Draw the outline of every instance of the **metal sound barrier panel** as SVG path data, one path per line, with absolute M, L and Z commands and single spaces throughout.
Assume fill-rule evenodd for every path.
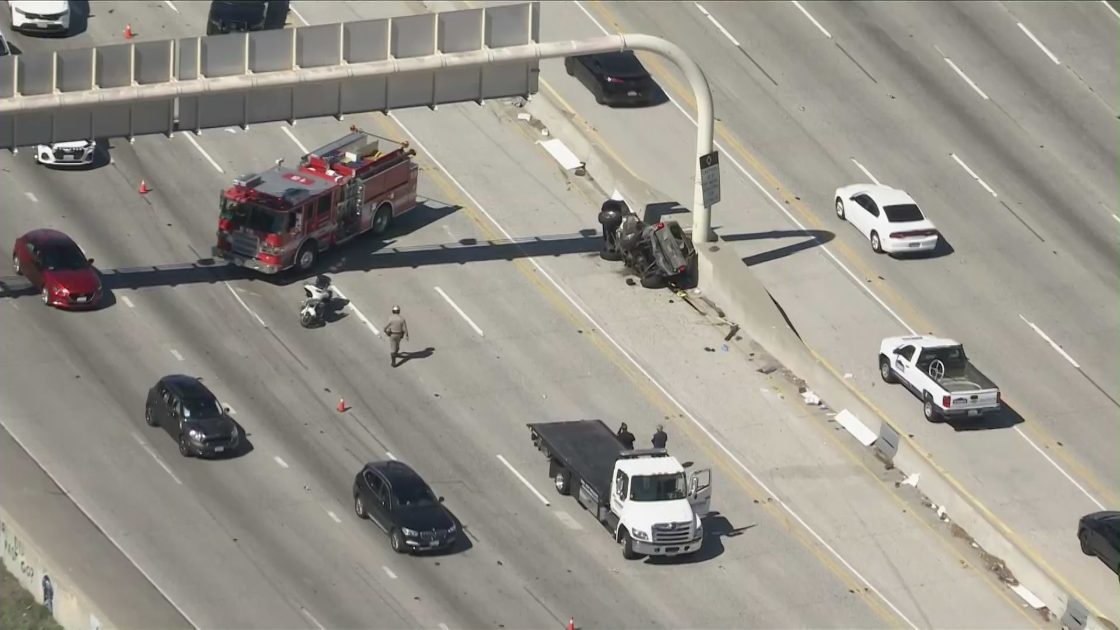
M 468 67 L 409 69 L 412 65 L 426 66 L 437 56 L 539 43 L 539 1 L 469 10 L 151 42 L 119 44 L 82 49 L 0 57 L 0 149 L 71 140 L 165 134 L 175 131 L 237 126 L 414 107 L 530 95 L 538 92 L 538 60 Z M 168 99 L 5 114 L 5 106 L 31 96 L 76 93 L 95 94 L 98 90 L 146 86 L 342 66 L 359 64 L 380 64 L 393 73 L 342 81 Z

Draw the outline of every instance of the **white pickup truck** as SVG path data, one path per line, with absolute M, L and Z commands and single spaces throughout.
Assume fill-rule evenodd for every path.
M 969 362 L 962 345 L 953 340 L 927 336 L 886 337 L 880 344 L 879 367 L 881 376 L 886 383 L 902 383 L 923 400 L 924 417 L 933 422 L 954 417 L 975 417 L 1000 411 L 1001 407 L 1001 395 L 997 386 Z

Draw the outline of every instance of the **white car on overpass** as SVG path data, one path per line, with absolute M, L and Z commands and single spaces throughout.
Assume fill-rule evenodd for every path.
M 873 250 L 877 253 L 901 254 L 906 253 L 930 253 L 936 248 L 939 238 L 939 232 L 932 222 L 927 218 L 914 200 L 904 191 L 881 185 L 857 184 L 837 189 L 835 195 L 835 209 L 838 217 L 856 227 L 870 242 Z
M 71 16 L 70 3 L 66 0 L 9 0 L 11 27 L 14 31 L 26 33 L 52 33 L 65 34 L 69 32 Z
M 67 167 L 88 166 L 94 162 L 96 151 L 96 143 L 88 140 L 80 140 L 76 141 L 60 142 L 49 145 L 37 145 L 35 152 L 35 160 L 40 164 L 51 166 Z

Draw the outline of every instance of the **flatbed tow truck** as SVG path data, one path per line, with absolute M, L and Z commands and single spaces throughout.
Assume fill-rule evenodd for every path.
M 624 558 L 631 560 L 647 556 L 676 556 L 696 553 L 702 547 L 704 534 L 701 518 L 711 510 L 711 469 L 697 470 L 686 476 L 685 467 L 664 449 L 625 450 L 612 431 L 599 419 L 528 424 L 533 442 L 549 461 L 549 474 L 560 495 L 574 495 L 578 503 L 593 514 L 621 546 Z

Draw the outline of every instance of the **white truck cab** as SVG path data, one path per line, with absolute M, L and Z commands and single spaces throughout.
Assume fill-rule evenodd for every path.
M 711 469 L 698 470 L 686 475 L 685 469 L 677 459 L 666 454 L 631 451 L 623 454 L 616 464 L 611 488 L 610 509 L 619 519 L 617 534 L 619 542 L 625 545 L 627 536 L 631 539 L 630 547 L 636 555 L 675 555 L 691 553 L 699 550 L 703 542 L 702 516 L 711 511 Z

